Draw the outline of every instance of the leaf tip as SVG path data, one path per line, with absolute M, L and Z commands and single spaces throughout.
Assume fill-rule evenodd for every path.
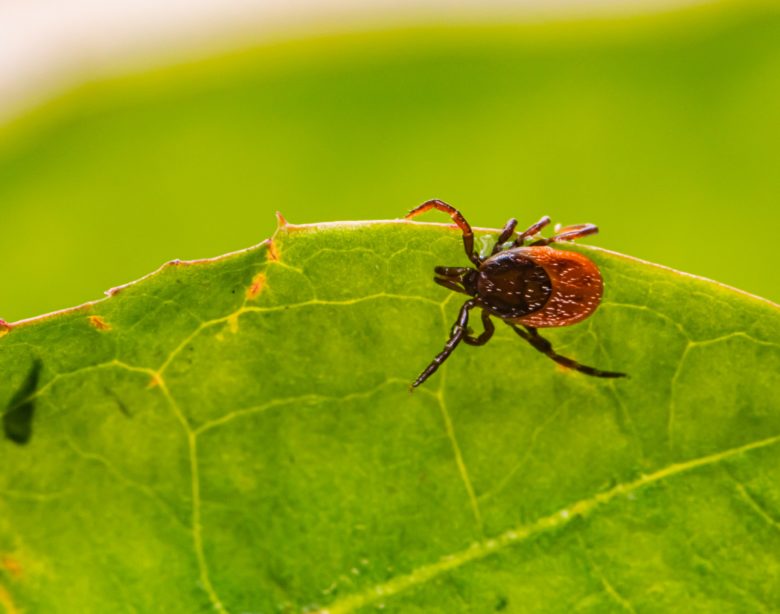
M 280 229 L 286 228 L 288 226 L 288 222 L 281 212 L 276 210 L 275 214 L 277 222 L 277 228 Z

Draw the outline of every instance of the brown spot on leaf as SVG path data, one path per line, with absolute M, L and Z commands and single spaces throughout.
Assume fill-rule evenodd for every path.
M 0 561 L 0 566 L 10 574 L 13 578 L 17 579 L 21 578 L 22 574 L 22 567 L 20 562 L 16 559 L 9 555 L 4 555 Z
M 289 224 L 288 223 L 286 219 L 280 211 L 276 211 L 276 215 L 277 223 L 279 228 L 283 228 L 287 226 Z
M 152 375 L 152 376 L 147 387 L 149 388 L 153 388 L 161 386 L 162 382 L 162 380 L 159 374 L 156 373 Z
M 265 286 L 267 279 L 265 273 L 261 272 L 254 276 L 252 282 L 248 288 L 247 287 L 246 296 L 247 300 L 253 300 L 261 293 Z
M 108 331 L 112 329 L 111 325 L 106 322 L 105 319 L 100 316 L 96 315 L 92 315 L 88 317 L 88 319 L 90 324 L 95 328 L 100 331 Z
M 267 257 L 269 261 L 275 262 L 280 260 L 280 254 L 276 245 L 274 241 L 270 240 L 268 243 L 268 255 Z
M 11 327 L 6 321 L 2 320 L 0 320 L 0 338 L 4 336 L 10 332 L 11 328 Z

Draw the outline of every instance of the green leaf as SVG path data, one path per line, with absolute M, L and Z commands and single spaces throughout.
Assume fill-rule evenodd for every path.
M 562 369 L 501 326 L 487 347 L 459 347 L 443 368 L 413 394 L 407 385 L 441 348 L 463 298 L 431 282 L 432 266 L 466 264 L 457 232 L 449 227 L 401 222 L 281 227 L 272 242 L 212 260 L 170 263 L 141 281 L 115 290 L 110 298 L 62 313 L 0 327 L 0 408 L 6 408 L 0 454 L 0 600 L 7 612 L 294 612 L 327 609 L 331 614 L 381 608 L 389 612 L 520 611 L 769 611 L 780 602 L 780 316 L 776 305 L 717 284 L 595 248 L 571 247 L 596 260 L 605 278 L 605 299 L 595 315 L 577 326 L 544 332 L 559 351 L 598 368 L 629 372 L 630 380 L 601 380 Z

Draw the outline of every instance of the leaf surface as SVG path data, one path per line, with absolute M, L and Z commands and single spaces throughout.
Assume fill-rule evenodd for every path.
M 433 265 L 467 265 L 456 230 L 445 226 L 402 222 L 281 227 L 272 241 L 232 255 L 190 263 L 170 263 L 147 278 L 114 291 L 111 298 L 58 314 L 0 328 L 0 408 L 5 408 L 0 456 L 0 602 L 8 612 L 135 611 L 328 612 L 579 611 L 768 611 L 780 602 L 780 316 L 776 305 L 708 281 L 594 248 L 572 247 L 596 260 L 605 278 L 605 299 L 595 315 L 577 326 L 543 332 L 560 352 L 597 367 L 628 372 L 630 380 L 602 380 L 563 370 L 501 326 L 487 347 L 460 347 L 442 369 L 413 394 L 407 386 L 441 348 L 463 298 L 431 283 Z

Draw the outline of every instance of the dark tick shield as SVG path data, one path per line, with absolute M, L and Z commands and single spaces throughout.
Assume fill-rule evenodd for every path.
M 474 249 L 474 238 L 472 228 L 459 211 L 441 200 L 429 200 L 406 214 L 406 220 L 432 209 L 448 213 L 462 231 L 465 252 L 475 267 L 435 267 L 435 282 L 451 290 L 471 297 L 462 306 L 445 347 L 413 383 L 411 387 L 417 387 L 436 371 L 462 341 L 470 345 L 484 345 L 494 333 L 494 325 L 489 316 L 499 318 L 536 349 L 559 364 L 591 376 L 609 378 L 626 377 L 624 373 L 605 371 L 585 365 L 556 353 L 549 342 L 538 333 L 537 328 L 566 326 L 582 321 L 593 313 L 601 302 L 603 283 L 600 272 L 593 262 L 581 254 L 553 249 L 550 245 L 562 241 L 571 241 L 598 232 L 594 224 L 582 224 L 564 227 L 551 238 L 538 238 L 538 233 L 551 222 L 547 215 L 521 233 L 514 233 L 518 221 L 513 218 L 507 222 L 489 256 L 483 259 Z M 480 307 L 484 332 L 475 338 L 468 330 L 469 311 Z

